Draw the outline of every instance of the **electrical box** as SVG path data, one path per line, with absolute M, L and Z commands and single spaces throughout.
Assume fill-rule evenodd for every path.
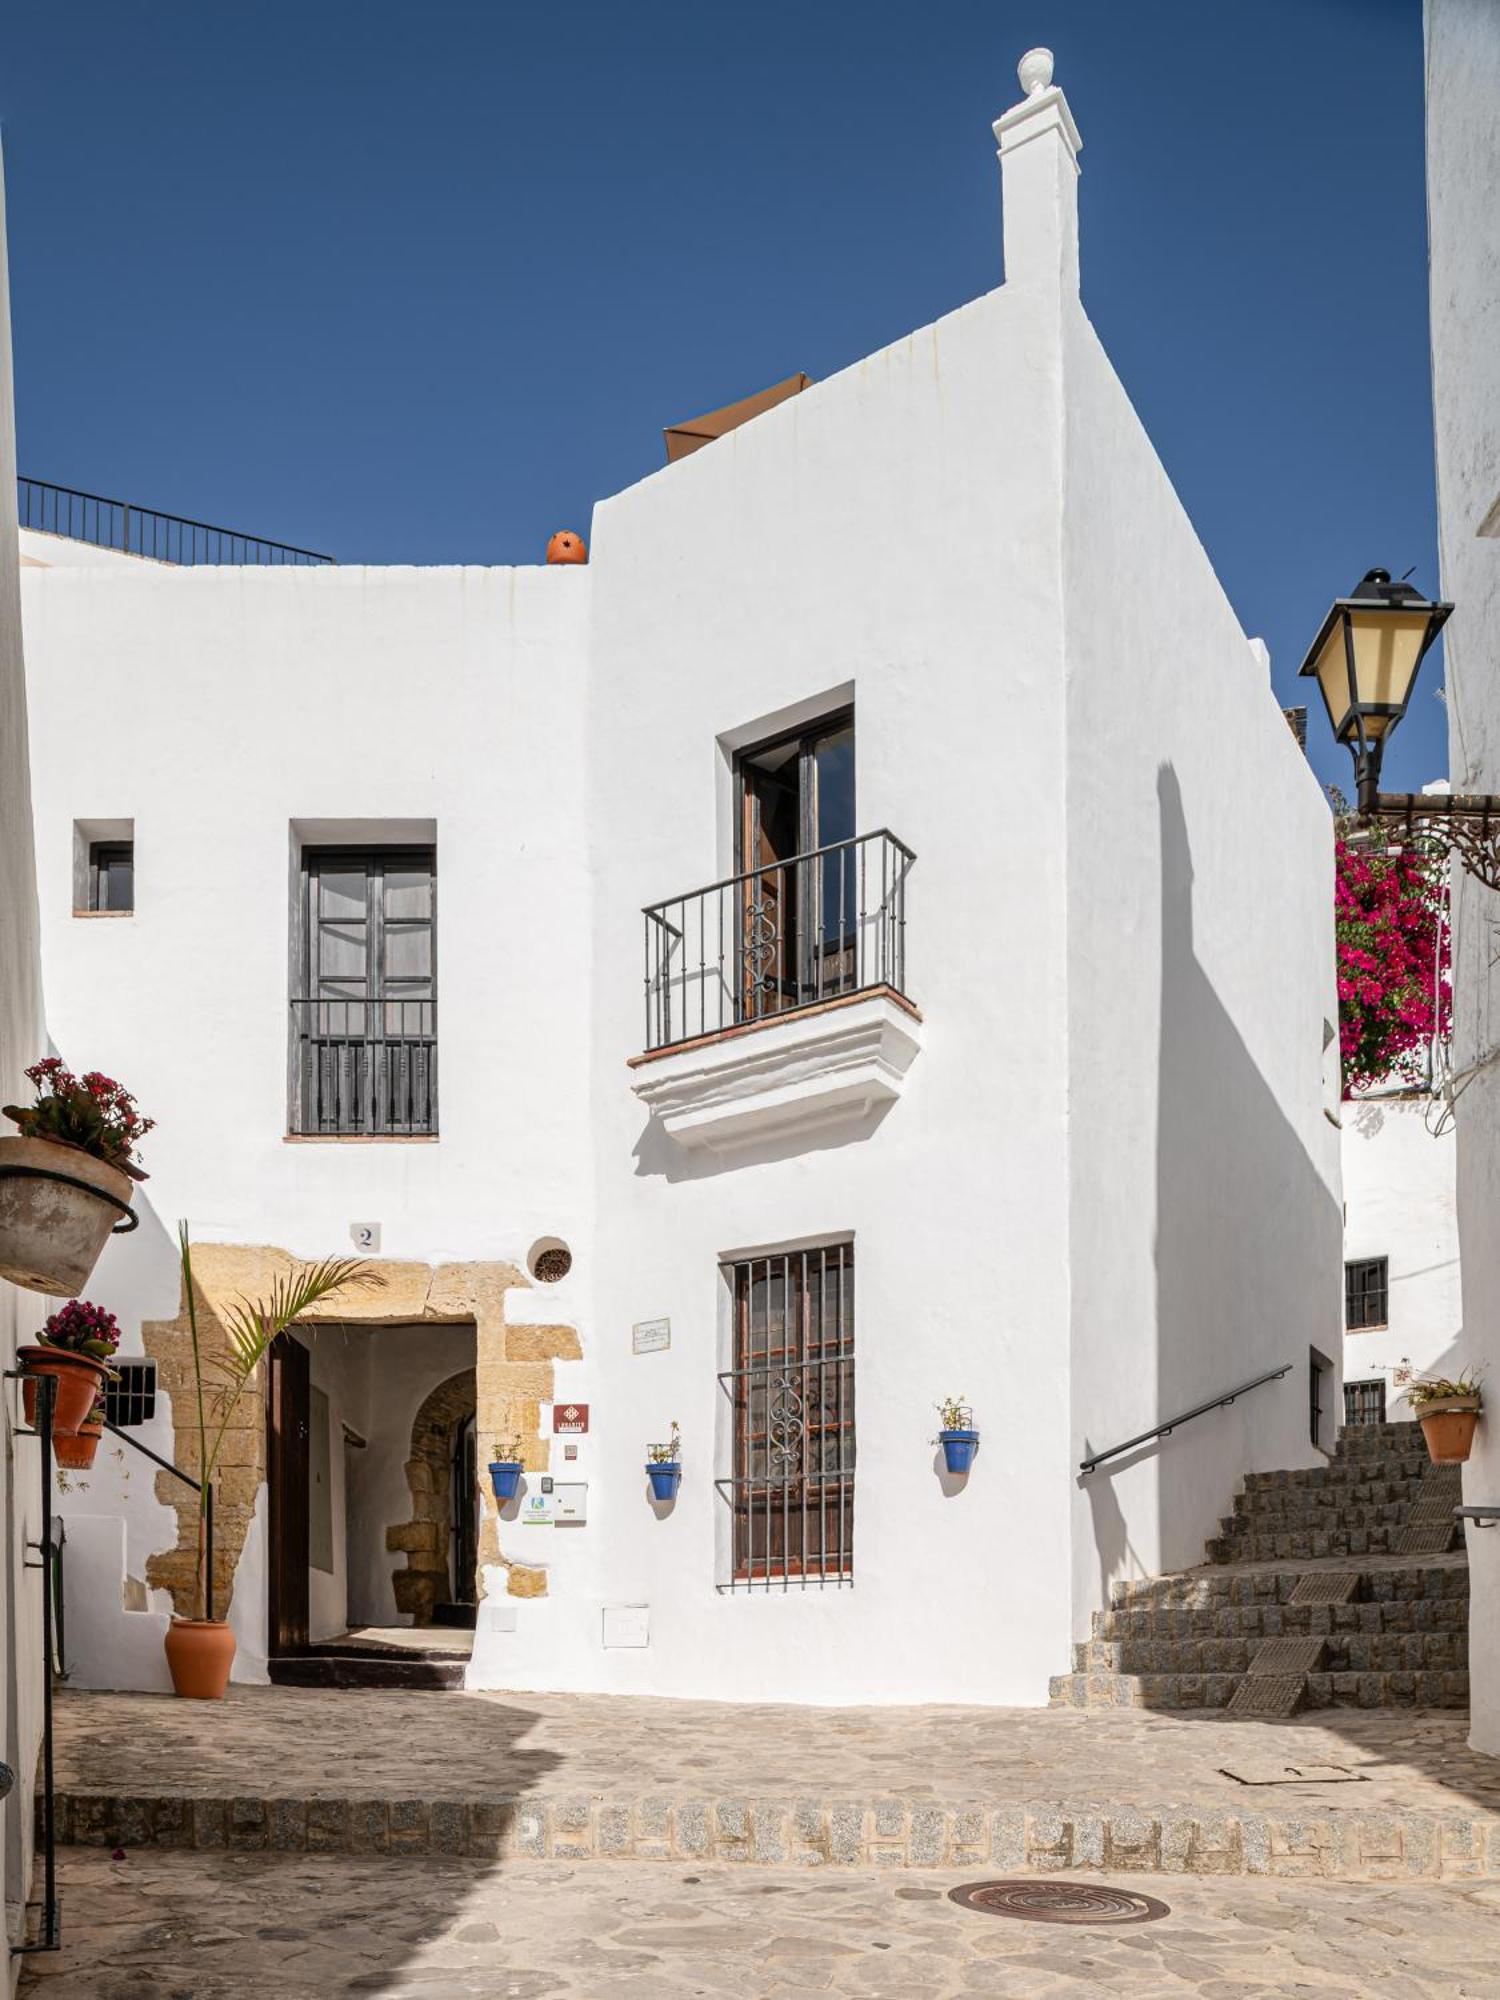
M 587 1482 L 555 1480 L 553 1484 L 553 1517 L 556 1525 L 575 1524 L 582 1525 L 586 1522 Z
M 649 1607 L 645 1605 L 607 1605 L 603 1606 L 602 1642 L 605 1649 L 642 1648 L 649 1646 Z

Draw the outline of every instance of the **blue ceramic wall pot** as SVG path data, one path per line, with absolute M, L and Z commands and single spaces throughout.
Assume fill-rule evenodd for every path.
M 979 1440 L 979 1432 L 974 1429 L 945 1429 L 939 1432 L 939 1440 L 943 1447 L 947 1469 L 950 1473 L 965 1474 L 970 1470 Z
M 513 1499 L 518 1494 L 523 1468 L 521 1461 L 491 1461 L 488 1467 L 496 1500 L 502 1502 Z
M 646 1468 L 652 1487 L 654 1500 L 669 1501 L 675 1498 L 680 1485 L 682 1468 L 679 1461 L 649 1462 Z

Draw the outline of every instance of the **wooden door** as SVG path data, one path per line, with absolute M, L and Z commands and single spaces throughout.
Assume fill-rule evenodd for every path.
M 269 1508 L 269 1652 L 273 1657 L 306 1649 L 308 1643 L 310 1532 L 310 1357 L 307 1349 L 285 1332 L 275 1340 L 267 1356 L 267 1469 Z

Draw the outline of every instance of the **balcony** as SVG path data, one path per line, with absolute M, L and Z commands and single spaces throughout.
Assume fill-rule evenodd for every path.
M 683 1145 L 720 1149 L 780 1137 L 790 1131 L 866 1116 L 895 1100 L 919 1045 L 920 1017 L 906 992 L 906 892 L 915 854 L 889 831 L 882 830 L 763 865 L 645 909 L 645 1053 L 632 1059 L 633 1089 L 671 1136 Z
M 173 565 L 331 566 L 332 556 L 44 481 L 17 477 L 18 527 Z
M 438 1131 L 436 1001 L 429 998 L 358 999 L 321 997 L 291 1000 L 291 1100 L 289 1130 L 293 1137 L 354 1138 L 433 1137 Z

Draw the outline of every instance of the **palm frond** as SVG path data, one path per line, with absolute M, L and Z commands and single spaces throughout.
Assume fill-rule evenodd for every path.
M 226 1371 L 241 1385 L 247 1382 L 277 1336 L 320 1302 L 339 1290 L 376 1282 L 376 1276 L 359 1260 L 340 1257 L 294 1268 L 276 1278 L 264 1297 L 254 1301 L 242 1296 L 221 1314 L 229 1350 Z

